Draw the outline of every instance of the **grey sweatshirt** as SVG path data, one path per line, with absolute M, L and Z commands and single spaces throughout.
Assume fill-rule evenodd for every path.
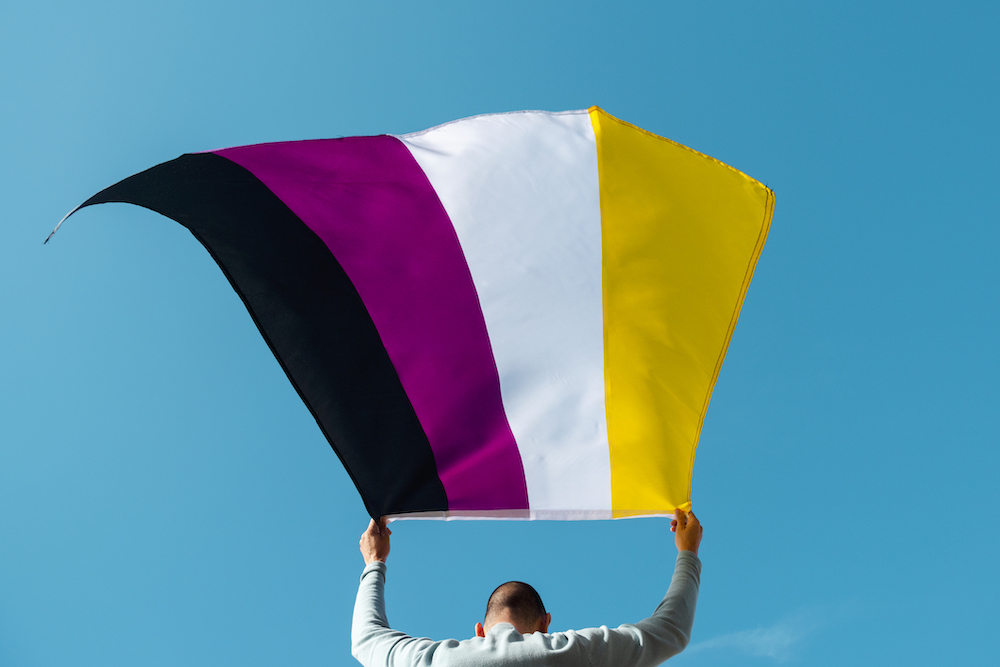
M 651 617 L 634 624 L 625 624 L 613 629 L 606 626 L 566 632 L 521 634 L 510 623 L 500 623 L 492 627 L 485 638 L 435 641 L 424 638 L 414 638 L 390 628 L 385 614 L 384 593 L 386 565 L 376 561 L 364 568 L 354 610 L 352 633 L 352 654 L 366 667 L 453 667 L 522 666 L 654 666 L 681 652 L 689 641 L 694 617 L 702 563 L 692 552 L 683 551 L 678 554 L 672 580 L 664 598 Z

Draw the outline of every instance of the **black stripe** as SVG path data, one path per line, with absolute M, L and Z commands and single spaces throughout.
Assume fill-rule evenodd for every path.
M 186 226 L 211 254 L 244 302 L 258 328 L 355 483 L 371 516 L 447 509 L 447 498 L 437 473 L 432 450 L 369 315 L 349 278 L 321 239 L 250 172 L 217 154 L 188 154 L 125 179 L 90 198 L 80 207 L 109 202 L 132 203 L 155 211 Z

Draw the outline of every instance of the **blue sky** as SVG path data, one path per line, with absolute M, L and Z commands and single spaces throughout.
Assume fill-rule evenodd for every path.
M 521 109 L 566 110 L 598 104 L 610 113 L 730 163 L 777 191 L 775 218 L 708 412 L 695 466 L 692 500 L 706 527 L 702 592 L 692 646 L 670 665 L 990 664 L 999 658 L 993 635 L 1000 584 L 996 569 L 997 442 L 998 212 L 995 206 L 1000 12 L 993 3 L 635 2 L 622 9 L 582 2 L 145 3 L 6 3 L 0 6 L 0 510 L 0 665 L 15 667 L 58 665 L 349 665 L 349 618 L 362 562 L 356 544 L 367 520 L 358 495 L 225 279 L 200 245 L 178 224 L 136 207 L 110 204 L 81 211 L 44 248 L 41 242 L 65 212 L 114 181 L 185 152 L 267 141 L 413 131 L 472 114 Z M 604 522 L 408 522 L 395 527 L 388 584 L 389 621 L 414 635 L 467 637 L 495 584 L 512 578 L 535 583 L 553 614 L 553 629 L 635 621 L 652 612 L 668 582 L 674 553 L 666 520 Z

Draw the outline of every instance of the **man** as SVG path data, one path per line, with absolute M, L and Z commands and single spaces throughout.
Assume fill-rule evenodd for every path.
M 476 637 L 462 641 L 452 640 L 438 641 L 411 637 L 388 627 L 384 605 L 385 562 L 389 552 L 389 531 L 384 517 L 377 522 L 372 520 L 359 541 L 366 566 L 362 574 L 354 612 L 352 632 L 352 654 L 366 667 L 434 667 L 539 666 L 654 666 L 679 653 L 689 642 L 697 598 L 701 565 L 697 555 L 702 533 L 701 525 L 693 513 L 676 510 L 671 526 L 678 551 L 673 577 L 666 595 L 651 617 L 632 625 L 626 624 L 612 630 L 605 626 L 577 631 L 546 633 L 551 619 L 533 588 L 520 582 L 509 582 L 499 587 L 491 597 L 483 623 L 476 623 Z

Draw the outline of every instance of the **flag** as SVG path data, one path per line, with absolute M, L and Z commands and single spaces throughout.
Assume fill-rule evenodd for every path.
M 125 179 L 80 205 L 125 201 L 157 211 L 187 227 L 217 261 L 352 479 L 372 517 L 592 519 L 667 514 L 690 507 L 692 468 L 703 419 L 773 214 L 774 194 L 764 185 L 720 161 L 638 128 L 593 107 L 585 111 L 493 113 L 459 120 L 416 133 L 272 143 L 187 154 Z

